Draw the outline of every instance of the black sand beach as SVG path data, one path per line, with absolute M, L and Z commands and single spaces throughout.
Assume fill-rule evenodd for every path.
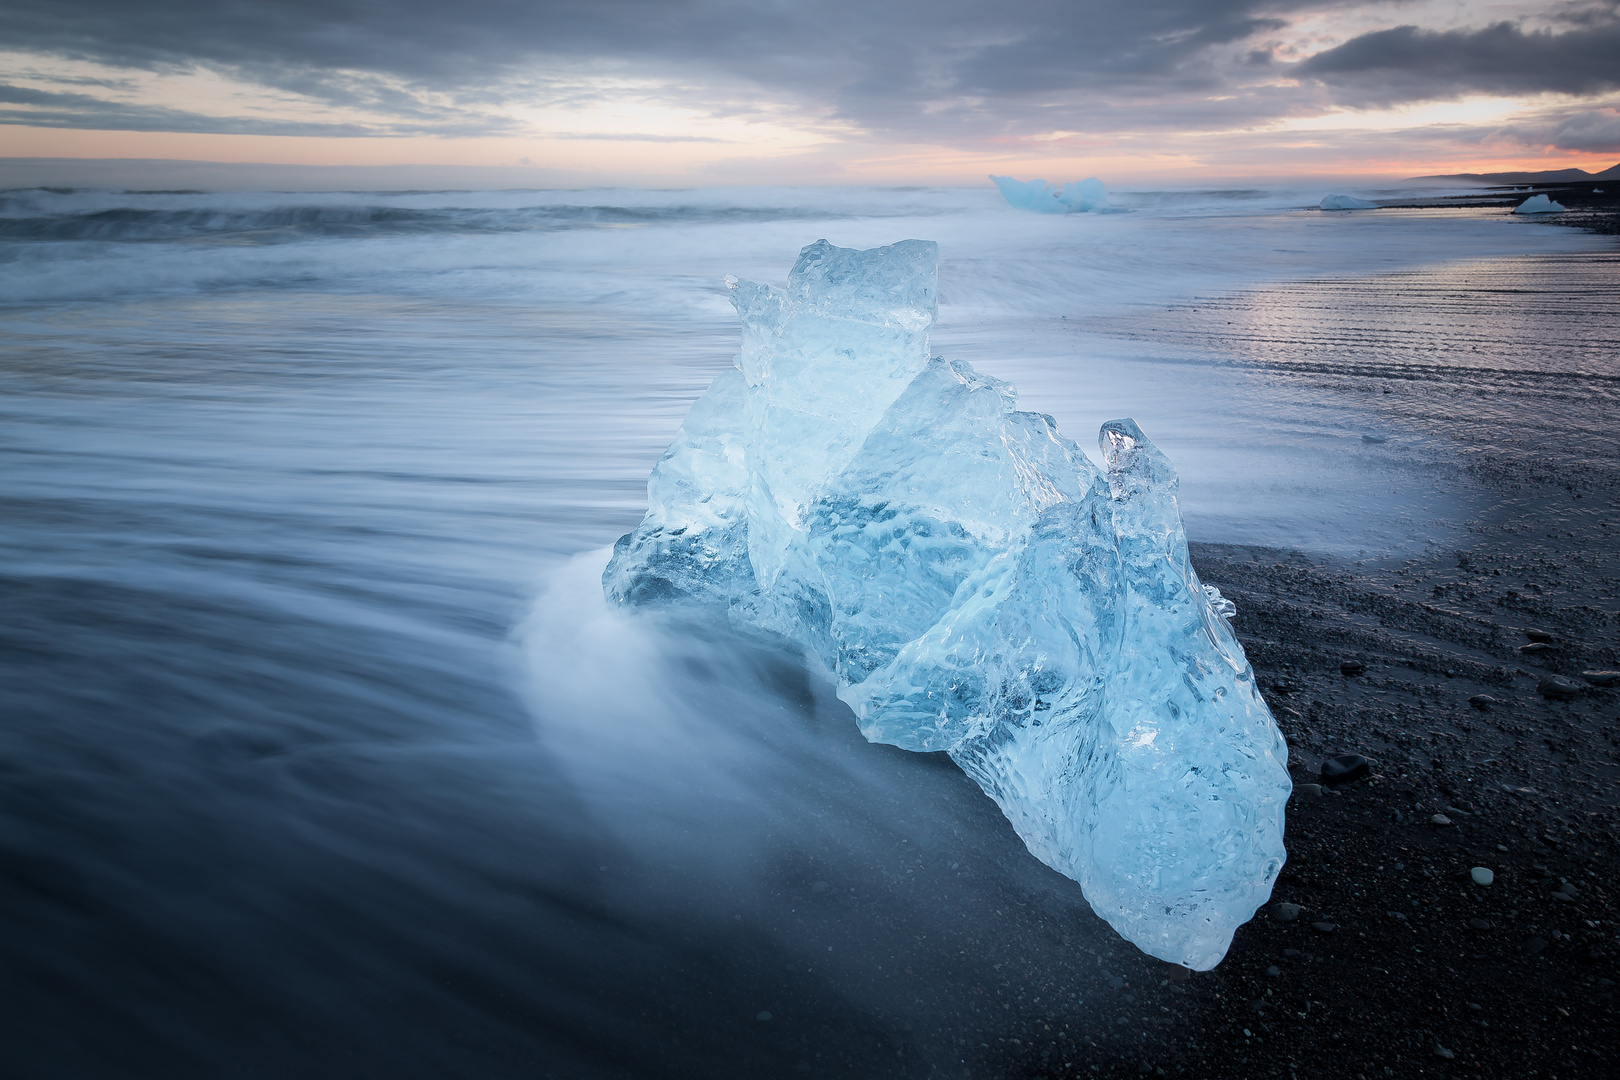
M 1605 372 L 1530 371 L 1562 344 L 1552 335 L 1507 363 L 1450 367 L 1443 358 L 1414 352 L 1470 346 L 1471 320 L 1459 319 L 1448 341 L 1392 334 L 1401 297 L 1416 307 L 1424 282 L 1406 280 L 1379 295 L 1341 289 L 1336 307 L 1360 338 L 1324 346 L 1340 363 L 1316 366 L 1309 342 L 1294 341 L 1287 360 L 1263 363 L 1272 377 L 1330 380 L 1344 393 L 1363 393 L 1373 409 L 1441 434 L 1459 449 L 1464 482 L 1488 508 L 1444 555 L 1385 565 L 1334 564 L 1287 551 L 1195 544 L 1194 563 L 1239 606 L 1235 625 L 1291 746 L 1290 858 L 1274 896 L 1299 912 L 1270 907 L 1240 932 L 1226 962 L 1209 974 L 1158 986 L 1151 964 L 1137 970 L 1145 999 L 1189 1038 L 1143 1039 L 1140 1063 L 1121 1046 L 1093 1051 L 1096 1073 L 1250 1077 L 1330 1073 L 1351 1076 L 1607 1077 L 1620 1057 L 1616 985 L 1620 796 L 1620 685 L 1593 685 L 1581 673 L 1620 669 L 1620 380 Z M 1565 268 L 1580 291 L 1512 287 L 1513 304 L 1567 303 L 1567 337 L 1614 326 L 1613 257 Z M 1314 786 L 1322 759 L 1342 752 L 1369 757 L 1373 777 L 1337 790 Z M 1289 290 L 1306 301 L 1335 289 L 1326 284 Z M 1469 877 L 1474 866 L 1493 872 L 1487 887 Z

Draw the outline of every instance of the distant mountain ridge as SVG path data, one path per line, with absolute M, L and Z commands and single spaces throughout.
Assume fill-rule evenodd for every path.
M 1620 179 L 1620 163 L 1597 173 L 1590 173 L 1578 168 L 1532 172 L 1527 171 L 1478 174 L 1474 173 L 1433 175 L 1408 178 L 1412 180 L 1441 180 L 1509 184 L 1532 183 L 1564 183 L 1598 179 Z

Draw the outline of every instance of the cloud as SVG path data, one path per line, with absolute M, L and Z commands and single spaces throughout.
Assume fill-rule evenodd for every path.
M 1444 0 L 1404 0 L 1396 7 L 1413 26 L 1379 22 L 1393 7 L 1370 0 L 916 0 L 825 0 L 817 4 L 744 0 L 515 0 L 235 0 L 0 0 L 0 40 L 11 54 L 43 58 L 13 82 L 0 122 L 62 127 L 346 135 L 500 135 L 529 130 L 513 117 L 630 107 L 632 133 L 528 131 L 546 138 L 638 142 L 727 142 L 698 127 L 660 131 L 646 116 L 674 115 L 718 122 L 776 120 L 866 144 L 927 143 L 990 151 L 1083 153 L 1088 138 L 1175 132 L 1244 132 L 1347 105 L 1362 108 L 1480 94 L 1597 94 L 1620 85 L 1620 0 L 1557 6 L 1522 0 L 1543 30 L 1512 21 L 1482 27 L 1418 26 L 1458 16 Z M 171 87 L 200 72 L 252 91 L 195 105 Z M 1606 147 L 1608 113 L 1596 114 L 1545 145 Z M 538 127 L 573 128 L 551 116 L 531 121 Z M 161 80 L 172 90 L 160 101 L 147 89 Z
M 980 0 L 830 0 L 816 4 L 760 4 L 750 0 L 497 0 L 332 0 L 315 6 L 299 0 L 142 0 L 2 0 L 0 38 L 13 50 L 158 72 L 204 68 L 337 107 L 408 117 L 432 93 L 464 106 L 534 90 L 537 74 L 586 71 L 667 81 L 717 111 L 728 105 L 712 87 L 728 84 L 735 100 L 747 100 L 746 86 L 820 117 L 905 137 L 989 136 L 1052 128 L 1054 119 L 1081 117 L 1104 96 L 1206 92 L 1223 86 L 1222 66 L 1240 66 L 1247 38 L 1285 26 L 1286 13 L 1323 7 L 1325 0 L 1135 0 L 1131 3 L 1028 0 L 989 5 Z
M 1586 111 L 1564 120 L 1554 131 L 1550 144 L 1564 150 L 1611 154 L 1620 153 L 1620 110 L 1608 109 L 1597 111 Z
M 1620 108 L 1610 107 L 1572 112 L 1555 112 L 1528 123 L 1518 123 L 1500 128 L 1494 134 L 1525 146 L 1537 149 L 1551 148 L 1573 152 L 1603 154 L 1620 154 Z
M 550 133 L 545 137 L 563 140 L 620 141 L 669 143 L 722 143 L 732 141 L 714 137 L 644 133 L 574 133 Z
M 332 137 L 370 137 L 412 134 L 488 134 L 512 128 L 509 122 L 497 127 L 486 121 L 470 122 L 449 119 L 431 123 L 395 122 L 379 125 L 243 116 L 212 116 L 192 111 L 142 104 L 113 101 L 87 94 L 49 91 L 0 83 L 0 123 L 36 127 L 134 131 Z
M 1457 98 L 1468 94 L 1517 95 L 1548 93 L 1587 95 L 1620 88 L 1620 20 L 1588 11 L 1577 29 L 1526 31 L 1513 22 L 1501 22 L 1479 29 L 1436 31 L 1408 25 L 1367 33 L 1301 61 L 1292 69 L 1297 76 L 1320 81 L 1339 90 L 1339 100 L 1360 105 Z

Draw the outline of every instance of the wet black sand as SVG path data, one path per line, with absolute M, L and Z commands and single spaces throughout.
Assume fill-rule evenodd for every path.
M 1302 385 L 1359 402 L 1399 454 L 1402 440 L 1425 439 L 1453 463 L 1451 482 L 1477 510 L 1440 550 L 1405 559 L 1329 560 L 1286 550 L 1194 543 L 1198 571 L 1238 604 L 1235 626 L 1290 745 L 1289 860 L 1273 898 L 1300 908 L 1289 922 L 1267 909 L 1241 930 L 1218 969 L 1186 978 L 1127 949 L 1103 967 L 1123 984 L 1093 984 L 1102 1022 L 1059 1021 L 1068 1041 L 1046 1038 L 968 1075 L 1261 1077 L 1356 1076 L 1611 1077 L 1620 1058 L 1620 945 L 1620 688 L 1590 685 L 1581 672 L 1620 669 L 1620 407 L 1616 397 L 1616 256 L 1599 254 L 1480 262 L 1376 278 L 1295 283 L 1104 329 L 1214 358 L 1279 393 Z M 1338 790 L 1312 789 L 1323 757 L 1354 752 L 1372 760 L 1372 778 Z M 1572 696 L 1548 696 L 1542 680 L 1561 673 L 1580 687 Z M 1474 884 L 1472 867 L 1492 870 L 1490 886 Z
M 1565 213 L 1544 216 L 1545 223 L 1580 228 L 1596 233 L 1611 235 L 1620 233 L 1620 184 L 1600 179 L 1577 183 L 1502 185 L 1464 194 L 1380 201 L 1387 208 L 1426 207 L 1516 207 L 1533 195 L 1544 194 L 1565 207 Z
M 1131 334 L 1224 358 L 1243 377 L 1350 397 L 1393 432 L 1387 450 L 1398 455 L 1403 437 L 1438 446 L 1475 509 L 1442 549 L 1411 558 L 1347 561 L 1238 545 L 1193 544 L 1195 565 L 1238 604 L 1236 628 L 1291 746 L 1290 858 L 1273 898 L 1301 909 L 1289 922 L 1263 909 L 1215 971 L 1189 975 L 1144 956 L 1090 917 L 1063 881 L 1020 858 L 1015 842 L 982 846 L 906 882 L 939 895 L 943 909 L 974 903 L 972 922 L 941 927 L 919 911 L 888 924 L 918 929 L 886 969 L 866 968 L 887 1004 L 873 1044 L 892 1043 L 895 1059 L 847 1063 L 809 1032 L 804 1070 L 852 1075 L 1297 1077 L 1302 1076 L 1611 1077 L 1620 1054 L 1620 1003 L 1616 997 L 1620 889 L 1620 690 L 1586 683 L 1582 671 L 1620 669 L 1620 387 L 1612 345 L 1620 299 L 1615 254 L 1490 261 L 1373 279 L 1298 283 L 1131 323 Z M 1337 791 L 1313 792 L 1322 758 L 1341 752 L 1371 758 L 1373 777 Z M 836 887 L 824 917 L 841 927 L 867 904 Z M 1580 685 L 1573 697 L 1549 696 L 1538 687 L 1559 673 Z M 895 878 L 875 898 L 879 913 L 890 908 Z M 1490 886 L 1473 883 L 1472 867 L 1492 870 Z M 958 850 L 942 833 L 924 844 Z
M 1382 290 L 1326 282 L 1288 287 L 1289 301 L 1236 299 L 1228 309 L 1289 307 L 1316 331 L 1245 346 L 1241 322 L 1210 314 L 1159 330 L 1189 340 L 1201 333 L 1266 379 L 1311 381 L 1336 393 L 1361 394 L 1369 409 L 1454 447 L 1461 484 L 1485 507 L 1457 536 L 1453 550 L 1399 562 L 1335 563 L 1287 551 L 1195 544 L 1199 572 L 1237 602 L 1236 628 L 1291 746 L 1290 858 L 1274 897 L 1301 906 L 1297 920 L 1281 922 L 1268 910 L 1243 929 L 1217 971 L 1150 992 L 1191 1038 L 1144 1040 L 1139 1063 L 1121 1046 L 1084 1066 L 1099 1075 L 1128 1075 L 1145 1064 L 1184 1076 L 1612 1076 L 1620 1053 L 1616 936 L 1620 914 L 1620 689 L 1591 686 L 1580 673 L 1620 668 L 1620 432 L 1614 397 L 1615 350 L 1590 337 L 1615 326 L 1611 265 L 1601 255 L 1540 279 L 1532 263 L 1470 269 L 1476 291 L 1544 311 L 1541 301 L 1565 296 L 1569 306 L 1539 333 L 1512 330 L 1512 318 L 1472 318 L 1464 289 L 1452 292 L 1447 329 L 1423 330 L 1402 308 L 1447 291 L 1444 279 L 1397 276 Z M 1371 758 L 1373 779 L 1318 795 L 1308 788 L 1324 756 L 1347 752 Z M 1539 689 L 1550 675 L 1567 676 L 1580 688 L 1570 697 Z M 1337 334 L 1316 308 L 1331 307 L 1354 334 Z M 1492 885 L 1474 884 L 1471 867 L 1491 869 Z M 1365 670 L 1345 676 L 1342 662 L 1359 660 Z

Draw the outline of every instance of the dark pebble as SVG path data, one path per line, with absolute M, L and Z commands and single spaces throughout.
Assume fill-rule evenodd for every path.
M 1521 947 L 1523 952 L 1528 955 L 1535 955 L 1546 949 L 1548 942 L 1540 937 L 1534 936 L 1527 939 Z
M 1468 698 L 1468 703 L 1477 709 L 1486 710 L 1494 706 L 1501 704 L 1499 700 L 1487 694 L 1478 694 Z
M 1568 677 L 1560 675 L 1551 675 L 1543 678 L 1538 682 L 1537 690 L 1545 697 L 1556 699 L 1569 699 L 1580 695 L 1582 691 L 1581 685 Z
M 1488 931 L 1492 929 L 1492 925 L 1489 921 L 1478 918 L 1471 918 L 1467 923 L 1472 929 L 1480 931 Z
M 1311 924 L 1313 930 L 1322 933 L 1333 933 L 1337 925 L 1330 922 L 1318 921 Z
M 1343 754 L 1330 757 L 1323 761 L 1320 771 L 1320 777 L 1323 783 L 1336 786 L 1352 783 L 1366 778 L 1370 773 L 1370 764 L 1365 757 L 1355 754 Z
M 1526 627 L 1522 631 L 1525 637 L 1532 643 L 1550 643 L 1554 641 L 1554 635 L 1548 632 L 1539 629 Z
M 1343 676 L 1353 676 L 1361 673 L 1365 671 L 1365 665 L 1362 661 L 1356 660 L 1346 660 L 1341 662 L 1340 669 Z
M 1532 655 L 1549 652 L 1555 650 L 1555 646 L 1549 643 L 1543 642 L 1536 642 L 1528 644 L 1519 647 L 1517 651 L 1523 654 L 1528 654 Z
M 1620 672 L 1614 671 L 1582 671 L 1581 677 L 1590 684 L 1602 687 L 1612 686 L 1620 682 Z

